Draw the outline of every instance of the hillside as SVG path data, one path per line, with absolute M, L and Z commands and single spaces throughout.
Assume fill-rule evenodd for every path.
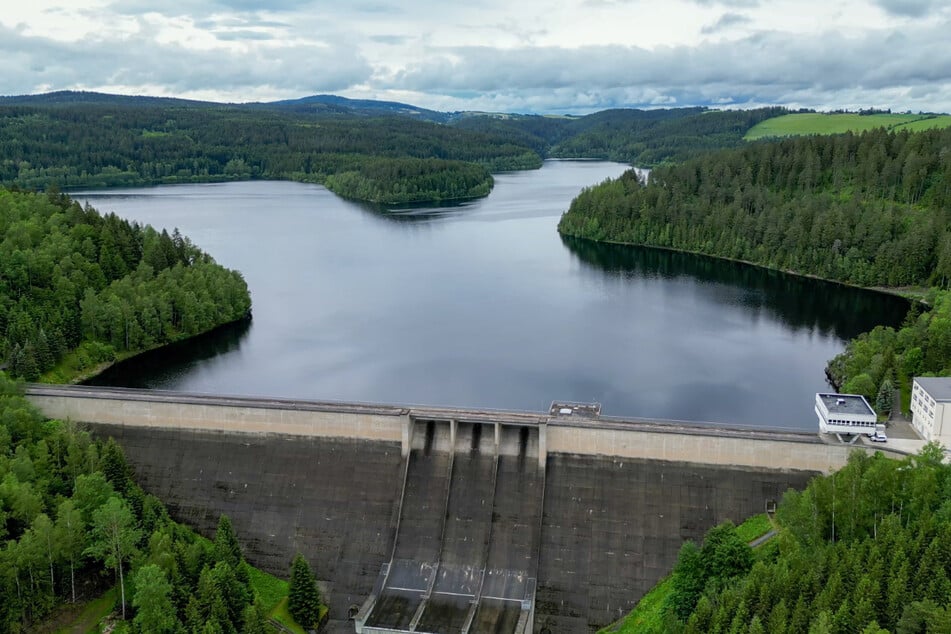
M 518 145 L 498 135 L 466 131 L 404 116 L 370 117 L 347 113 L 328 115 L 247 106 L 197 105 L 150 101 L 144 105 L 135 99 L 61 103 L 58 99 L 46 105 L 0 105 L 0 184 L 28 189 L 43 189 L 54 186 L 64 189 L 257 179 L 285 179 L 326 184 L 332 190 L 337 183 L 357 184 L 337 192 L 349 196 L 372 192 L 366 200 L 383 203 L 427 202 L 484 196 L 492 189 L 492 171 L 538 168 L 542 159 L 528 147 Z
M 899 461 L 858 451 L 851 454 L 848 465 L 834 474 L 814 478 L 804 492 L 787 491 L 775 515 L 781 528 L 779 536 L 754 555 L 727 524 L 708 531 L 701 547 L 689 541 L 682 548 L 669 584 L 666 605 L 656 612 L 667 616 L 638 631 L 648 634 L 698 634 L 712 632 L 787 633 L 942 633 L 951 631 L 951 495 L 951 467 L 943 463 L 941 447 L 929 444 L 918 454 Z
M 744 136 L 744 140 L 750 141 L 766 138 L 821 134 L 859 133 L 877 128 L 882 128 L 892 131 L 906 130 L 911 132 L 937 128 L 951 127 L 951 116 L 937 114 L 901 114 L 879 113 L 870 114 L 850 113 L 813 113 L 788 114 L 771 118 L 757 123 Z
M 560 233 L 596 240 L 657 246 L 752 262 L 759 265 L 864 286 L 948 285 L 951 277 L 951 159 L 946 150 L 951 142 L 951 128 L 914 133 L 877 130 L 860 134 L 796 137 L 777 142 L 751 144 L 655 170 L 645 187 L 632 175 L 585 190 L 573 203 L 558 225 Z
M 249 316 L 251 303 L 246 283 L 239 273 L 223 268 L 176 231 L 172 235 L 122 220 L 114 215 L 103 216 L 59 194 L 32 194 L 0 190 L 0 367 L 16 377 L 34 381 L 46 372 L 51 380 L 67 381 L 122 356 L 202 333 Z
M 911 319 L 900 331 L 880 327 L 852 341 L 845 352 L 828 363 L 827 376 L 837 389 L 864 394 L 874 400 L 886 385 L 897 385 L 907 396 L 911 378 L 922 373 L 951 373 L 951 336 L 947 319 L 951 282 L 951 154 L 951 128 L 921 132 L 888 132 L 881 128 L 859 134 L 795 137 L 769 143 L 757 143 L 654 170 L 645 186 L 632 171 L 615 180 L 587 189 L 576 198 L 559 223 L 560 233 L 592 240 L 660 247 L 749 262 L 757 265 L 869 287 L 935 286 L 931 299 L 935 310 Z
M 171 519 L 161 500 L 141 490 L 115 441 L 96 439 L 73 423 L 44 419 L 21 394 L 21 387 L 0 371 L 0 536 L 4 539 L 0 555 L 0 633 L 75 631 L 76 623 L 68 629 L 59 629 L 80 611 L 81 603 L 90 601 L 77 622 L 86 631 L 110 631 L 116 634 L 190 632 L 239 632 L 261 634 L 273 631 L 266 618 L 288 591 L 286 583 L 251 567 L 246 561 L 229 518 L 220 516 L 213 542 Z M 102 629 L 97 621 L 111 613 L 112 623 Z
M 620 109 L 608 110 L 576 118 L 514 115 L 510 116 L 487 115 L 463 117 L 452 124 L 458 127 L 505 135 L 518 143 L 528 145 L 543 156 L 557 158 L 584 158 L 610 160 L 646 167 L 679 162 L 703 152 L 735 147 L 743 145 L 743 136 L 754 125 L 786 111 L 780 107 L 733 111 L 719 111 L 702 108 L 679 108 L 650 110 Z

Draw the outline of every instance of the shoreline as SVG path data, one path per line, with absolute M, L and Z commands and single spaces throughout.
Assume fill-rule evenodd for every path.
M 246 315 L 238 319 L 219 324 L 209 329 L 190 336 L 156 345 L 142 349 L 117 353 L 113 360 L 101 363 L 69 377 L 66 382 L 52 381 L 42 376 L 38 379 L 39 383 L 50 385 L 80 385 L 99 376 L 119 364 L 144 355 L 210 335 L 218 331 L 234 326 L 243 322 L 249 322 L 253 319 L 250 309 Z M 56 371 L 55 367 L 50 372 Z
M 183 180 L 159 181 L 149 181 L 132 184 L 95 186 L 83 185 L 59 187 L 58 193 L 63 193 L 73 198 L 77 195 L 94 194 L 103 190 L 130 189 L 183 185 L 218 184 L 263 181 L 294 182 L 321 186 L 337 196 L 345 200 L 373 205 L 416 205 L 420 204 L 435 205 L 446 203 L 473 201 L 488 197 L 494 189 L 494 178 L 491 178 L 489 192 L 480 196 L 472 196 L 424 199 L 397 202 L 389 201 L 378 201 L 349 197 L 338 193 L 326 185 L 320 178 L 300 178 L 293 174 L 289 176 L 247 177 L 232 177 L 221 175 L 211 175 L 206 178 Z M 489 171 L 490 177 L 500 174 L 534 171 L 542 168 L 546 160 L 587 160 L 585 159 L 547 159 L 542 157 L 541 162 L 538 166 L 507 170 Z M 48 188 L 40 191 L 44 193 L 50 192 Z M 596 162 L 601 159 L 589 159 Z
M 608 240 L 600 240 L 562 232 L 556 229 L 560 236 L 601 244 L 620 246 L 644 248 L 692 255 L 741 264 L 787 275 L 830 283 L 850 288 L 874 292 L 898 297 L 930 307 L 925 297 L 930 289 L 926 287 L 897 287 L 865 286 L 822 277 L 816 274 L 804 273 L 789 269 L 782 269 L 746 260 L 724 256 L 714 255 L 698 251 L 656 245 Z

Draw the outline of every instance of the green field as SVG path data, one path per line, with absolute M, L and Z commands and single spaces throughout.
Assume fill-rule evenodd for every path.
M 883 127 L 890 130 L 902 130 L 919 131 L 937 127 L 951 127 L 951 115 L 885 114 L 862 115 L 854 113 L 835 114 L 813 113 L 799 113 L 780 116 L 765 120 L 750 129 L 743 138 L 747 140 L 754 140 L 763 138 L 818 134 L 837 134 L 851 131 L 858 132 Z

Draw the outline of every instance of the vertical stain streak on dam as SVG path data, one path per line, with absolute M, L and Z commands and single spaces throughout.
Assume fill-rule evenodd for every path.
M 300 550 L 311 562 L 330 610 L 329 633 L 354 633 L 356 617 L 375 632 L 585 632 L 604 626 L 628 612 L 649 588 L 671 571 L 684 539 L 700 540 L 707 529 L 726 519 L 740 522 L 791 487 L 802 489 L 813 474 L 845 464 L 849 449 L 820 443 L 815 435 L 692 427 L 682 423 L 554 418 L 541 414 L 214 397 L 129 390 L 30 386 L 28 396 L 47 416 L 89 423 L 95 435 L 116 437 L 143 488 L 166 502 L 172 516 L 210 537 L 221 513 L 230 515 L 249 562 L 286 578 L 293 555 Z

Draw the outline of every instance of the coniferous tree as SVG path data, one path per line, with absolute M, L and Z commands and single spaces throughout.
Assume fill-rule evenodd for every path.
M 259 601 L 255 601 L 253 604 L 249 604 L 245 609 L 243 618 L 244 624 L 241 634 L 269 634 L 271 630 L 264 609 Z
M 890 415 L 892 408 L 894 389 L 893 383 L 889 378 L 885 378 L 881 383 L 875 403 L 875 407 L 878 413 L 883 414 L 886 416 Z
M 223 562 L 229 565 L 233 570 L 237 570 L 243 561 L 243 555 L 230 519 L 227 515 L 222 514 L 219 519 L 214 540 L 214 557 L 216 561 Z
M 315 579 L 309 564 L 301 553 L 297 553 L 293 560 L 291 568 L 291 576 L 289 585 L 288 610 L 296 622 L 306 628 L 312 627 L 318 621 L 320 606 L 320 598 Z

